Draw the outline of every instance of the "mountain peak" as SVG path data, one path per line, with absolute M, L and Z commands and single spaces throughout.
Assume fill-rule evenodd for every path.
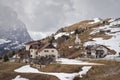
M 3 51 L 7 49 L 9 50 L 10 49 L 14 49 L 18 47 L 20 45 L 25 42 L 31 41 L 32 40 L 30 36 L 27 31 L 25 24 L 20 20 L 18 19 L 17 14 L 16 12 L 11 9 L 12 8 L 6 7 L 1 5 L 0 8 L 0 51 L 1 49 L 0 54 L 5 52 Z

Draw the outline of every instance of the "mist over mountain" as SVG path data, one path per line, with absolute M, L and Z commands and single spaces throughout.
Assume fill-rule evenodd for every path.
M 10 8 L 5 6 L 0 5 L 0 54 L 5 52 L 4 51 L 4 50 L 8 50 L 15 49 L 20 45 L 25 42 L 30 41 L 32 40 L 30 36 L 27 31 L 25 24 L 20 20 L 18 19 L 17 14 L 17 13 Z

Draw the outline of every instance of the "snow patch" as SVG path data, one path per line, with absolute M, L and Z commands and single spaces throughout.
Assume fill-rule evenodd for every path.
M 52 75 L 57 77 L 61 80 L 73 80 L 74 78 L 74 77 L 78 76 L 82 77 L 82 75 L 86 75 L 86 73 L 90 70 L 92 66 L 86 66 L 82 67 L 82 71 L 81 71 L 77 73 L 51 73 L 38 71 L 37 69 L 30 67 L 30 65 L 24 65 L 26 66 L 22 66 L 22 67 L 15 70 L 14 69 L 15 72 L 24 73 L 38 73 L 43 74 Z M 16 80 L 16 79 L 15 78 L 15 80 Z
M 115 18 L 111 18 L 108 22 L 112 22 L 115 21 Z
M 17 76 L 13 79 L 11 80 L 28 80 L 30 79 L 23 78 L 19 75 Z
M 99 18 L 94 18 L 93 20 L 95 21 L 93 22 L 88 23 L 91 24 L 97 23 L 103 20 Z
M 80 61 L 81 60 L 70 59 L 64 58 L 60 58 L 55 61 L 60 62 L 58 63 L 62 64 L 75 65 L 104 65 L 102 64 L 92 63 Z
M 11 42 L 11 40 L 1 39 L 0 40 L 0 44 L 9 43 Z
M 65 35 L 65 36 L 69 36 L 69 33 L 65 32 L 61 33 L 59 33 L 53 37 L 56 39 L 57 39 L 62 36 Z
M 108 55 L 103 59 L 113 60 L 118 56 L 116 55 Z
M 29 66 L 31 65 L 27 65 L 25 66 L 24 66 L 18 69 L 14 70 L 16 72 L 29 73 L 38 73 L 40 72 L 36 69 Z
M 81 75 L 86 75 L 88 71 L 93 67 L 91 66 L 84 66 L 83 68 L 82 66 L 82 71 L 80 73 L 79 71 L 80 77 L 84 77 Z
M 68 46 L 69 48 L 73 48 L 73 46 Z
M 85 46 L 92 45 L 96 45 L 95 41 L 87 41 L 89 42 L 85 42 L 84 45 Z
M 100 30 L 104 30 L 105 31 L 110 30 L 110 32 L 105 32 L 106 35 L 112 36 L 112 38 L 110 39 L 104 40 L 101 38 L 96 38 L 92 39 L 94 40 L 94 43 L 98 44 L 105 45 L 112 50 L 115 50 L 118 54 L 120 51 L 120 27 L 115 25 L 120 24 L 120 20 L 110 19 L 112 20 L 108 22 L 111 22 L 109 25 L 101 26 L 97 28 L 94 28 L 92 32 L 90 34 L 94 35 L 95 34 L 100 32 Z M 88 44 L 91 42 L 89 41 L 84 44 L 84 45 Z M 118 55 L 117 53 L 116 55 Z
M 70 34 L 74 34 L 75 32 L 76 31 L 71 31 Z

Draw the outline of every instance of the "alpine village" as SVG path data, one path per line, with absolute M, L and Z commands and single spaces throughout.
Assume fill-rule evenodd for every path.
M 104 19 L 98 18 L 96 18 L 92 20 L 85 20 L 69 26 L 63 27 L 56 32 L 49 36 L 40 40 L 28 40 L 28 41 L 24 43 L 22 47 L 18 49 L 8 50 L 6 54 L 1 56 L 0 59 L 0 80 L 120 80 L 120 18 L 112 19 L 114 18 L 108 18 Z

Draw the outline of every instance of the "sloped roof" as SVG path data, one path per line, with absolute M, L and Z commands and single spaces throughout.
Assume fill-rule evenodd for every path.
M 45 44 L 41 43 L 34 43 L 36 44 L 31 44 L 30 49 L 38 49 L 38 51 L 40 51 L 46 48 L 46 49 L 50 48 L 48 49 L 55 48 L 52 44 L 48 43 Z
M 30 45 L 37 44 L 41 44 L 41 42 L 39 41 L 31 41 L 24 44 L 26 45 Z
M 50 49 L 55 48 L 52 44 L 49 43 L 45 44 L 41 49 L 40 47 L 38 51 L 42 51 L 44 49 Z
M 95 50 L 101 46 L 109 50 L 111 50 L 104 45 L 101 45 L 97 44 L 99 45 L 88 45 L 86 48 L 86 50 Z

